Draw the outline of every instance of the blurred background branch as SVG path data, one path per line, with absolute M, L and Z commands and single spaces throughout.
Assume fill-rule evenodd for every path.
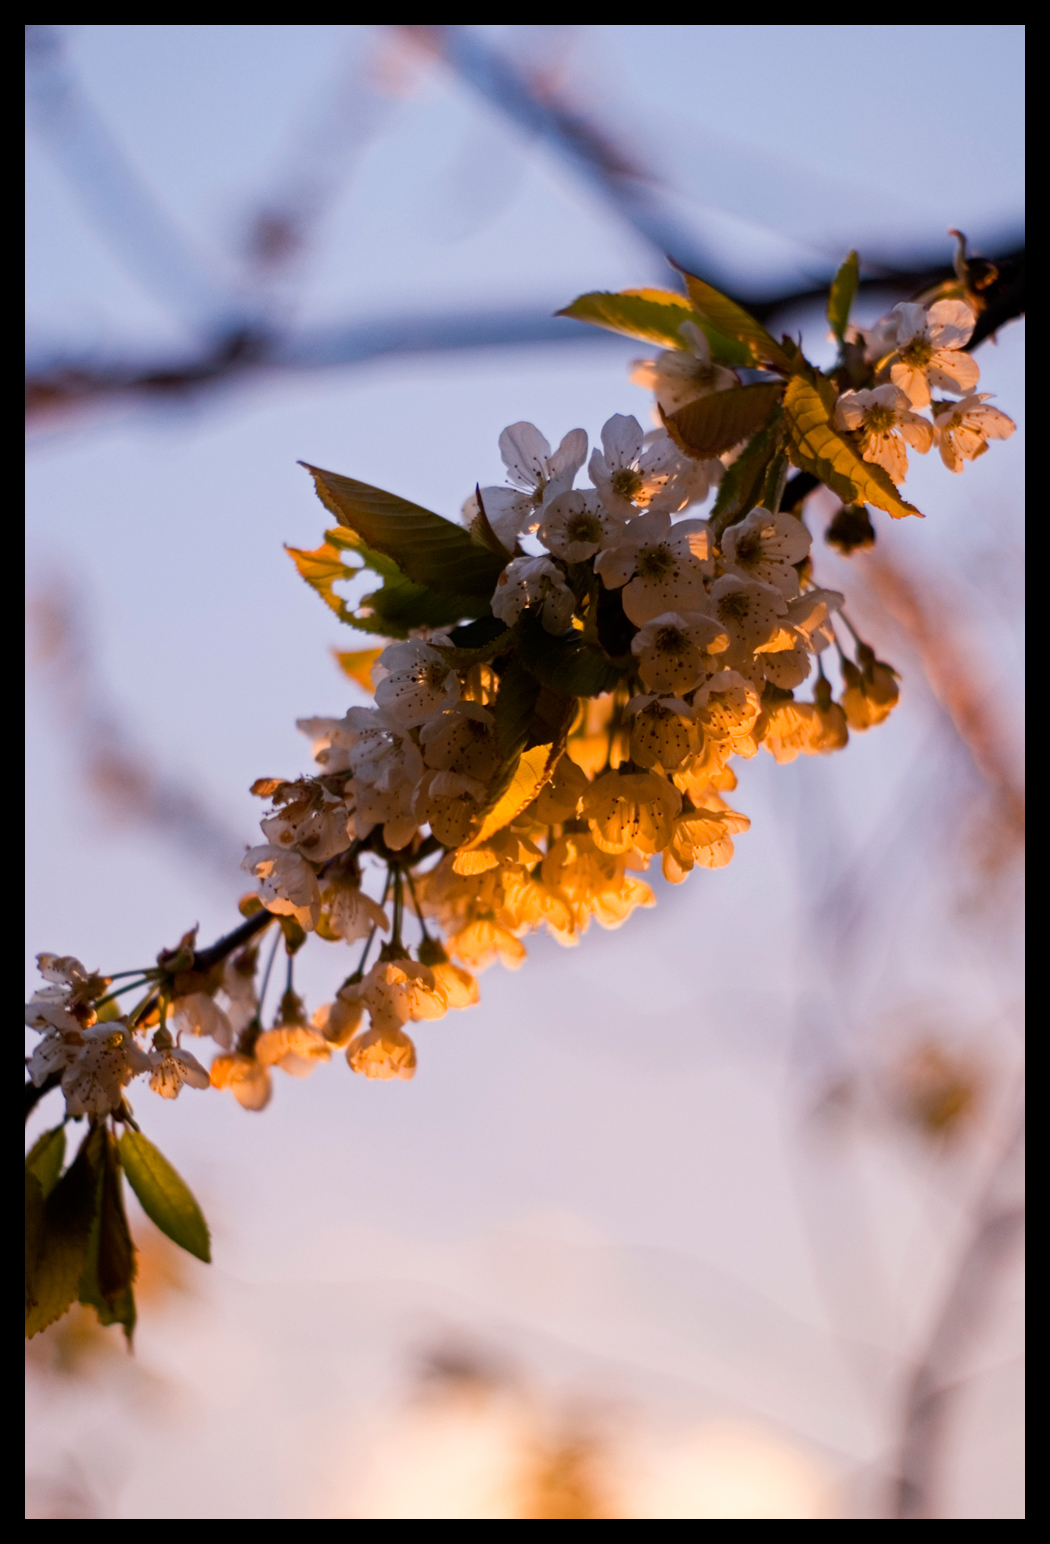
M 356 156 L 392 108 L 361 68 L 348 67 L 310 131 L 288 154 L 282 174 L 245 222 L 243 249 L 221 277 L 200 258 L 138 176 L 77 82 L 58 31 L 31 25 L 25 39 L 32 124 L 115 251 L 186 324 L 197 340 L 190 348 L 146 358 L 62 356 L 60 350 L 26 365 L 26 423 L 42 426 L 77 409 L 188 397 L 274 375 L 360 366 L 380 359 L 551 343 L 608 347 L 608 336 L 584 324 L 516 305 L 472 307 L 470 311 L 355 316 L 320 327 L 298 327 L 292 314 L 295 287 L 321 219 Z M 718 284 L 763 320 L 822 300 L 841 255 L 814 249 L 807 255 L 813 284 L 743 289 L 703 236 L 703 219 L 686 224 L 676 217 L 670 192 L 641 152 L 618 143 L 615 133 L 582 108 L 551 67 L 526 69 L 463 26 L 408 25 L 390 29 L 389 43 L 414 49 L 429 66 L 441 64 L 524 135 L 560 158 L 583 187 L 647 244 L 652 253 Z M 929 258 L 865 263 L 860 290 L 877 292 L 886 305 L 953 276 L 952 266 Z M 1024 248 L 1016 245 L 994 255 L 999 275 L 989 286 L 974 345 L 1024 310 Z M 943 247 L 938 233 L 930 232 L 929 251 Z

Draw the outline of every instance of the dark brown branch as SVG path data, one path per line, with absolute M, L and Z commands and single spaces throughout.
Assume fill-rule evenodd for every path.
M 206 949 L 196 952 L 191 969 L 203 974 L 248 942 L 274 920 L 273 914 L 265 909 L 256 913 L 234 930 Z
M 105 403 L 189 399 L 215 389 L 277 373 L 304 373 L 368 363 L 384 358 L 551 343 L 607 347 L 616 341 L 599 328 L 538 312 L 508 310 L 439 316 L 392 317 L 384 321 L 352 324 L 302 337 L 236 333 L 205 355 L 140 365 L 119 361 L 91 364 L 58 361 L 26 372 L 26 422 L 32 424 L 56 414 Z M 995 260 L 1002 277 L 983 293 L 988 307 L 982 312 L 969 347 L 973 349 L 1007 321 L 1024 313 L 1024 248 Z M 905 298 L 953 276 L 951 267 L 923 267 L 862 279 L 859 289 Z M 764 322 L 799 306 L 824 302 L 827 287 L 788 291 L 760 299 L 744 294 L 731 296 Z

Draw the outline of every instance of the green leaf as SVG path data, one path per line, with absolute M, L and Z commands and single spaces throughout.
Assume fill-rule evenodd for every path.
M 792 448 L 792 459 L 797 466 L 817 477 L 847 504 L 870 504 L 882 509 L 895 518 L 922 514 L 917 508 L 901 498 L 892 480 L 882 468 L 864 461 L 855 445 L 832 427 L 831 416 L 834 409 L 835 395 L 833 384 L 820 377 L 814 385 L 799 374 L 789 381 L 784 400 L 784 411 Z
M 769 365 L 789 373 L 793 367 L 793 360 L 757 320 L 743 308 L 701 279 L 683 271 L 690 298 L 702 321 L 740 343 L 749 353 L 751 362 Z
M 714 361 L 729 365 L 748 365 L 751 361 L 751 352 L 734 339 L 712 327 L 694 308 L 688 299 L 675 292 L 656 289 L 635 289 L 617 293 L 591 292 L 580 296 L 573 303 L 556 314 L 588 322 L 618 333 L 656 344 L 663 348 L 683 350 L 688 346 L 680 330 L 683 321 L 693 321 L 707 336 Z
M 509 632 L 505 623 L 493 616 L 486 616 L 477 620 L 466 623 L 452 630 L 450 636 L 453 645 L 459 650 L 478 654 L 497 642 L 506 638 L 510 643 Z
M 499 687 L 493 710 L 500 749 L 505 760 L 509 761 L 519 755 L 526 745 L 535 707 L 541 688 L 540 681 L 515 658 L 511 658 L 500 677 Z
M 147 1215 L 175 1243 L 204 1262 L 210 1263 L 210 1243 L 208 1227 L 196 1200 L 182 1179 L 158 1150 L 140 1133 L 127 1129 L 119 1141 L 119 1155 L 127 1178 Z
M 781 449 L 776 452 L 768 467 L 759 500 L 760 506 L 776 514 L 780 511 L 790 467 L 789 456 L 785 450 Z
M 100 1324 L 122 1323 L 127 1339 L 131 1339 L 136 1319 L 133 1285 L 136 1273 L 135 1252 L 123 1204 L 122 1183 L 116 1143 L 111 1135 L 106 1131 L 99 1180 L 99 1198 L 78 1291 L 80 1302 L 95 1308 Z
M 711 523 L 717 531 L 721 531 L 758 505 L 768 469 L 777 449 L 781 414 L 775 420 L 760 430 L 727 469 L 720 485 L 718 494 L 710 516 Z
M 858 253 L 852 250 L 839 269 L 830 287 L 827 304 L 827 318 L 833 332 L 840 343 L 842 343 L 859 280 Z
M 302 463 L 314 478 L 319 497 L 343 525 L 355 533 L 367 547 L 393 561 L 402 575 L 413 583 L 452 598 L 472 597 L 474 610 L 463 610 L 462 615 L 484 615 L 504 563 L 493 553 L 473 540 L 461 526 L 379 488 Z
M 716 456 L 748 439 L 769 421 L 778 406 L 782 388 L 778 383 L 757 383 L 714 392 L 695 400 L 671 415 L 661 415 L 668 430 L 681 449 L 694 458 Z
M 600 646 L 582 640 L 578 631 L 557 638 L 544 630 L 539 616 L 527 610 L 517 627 L 519 656 L 530 672 L 543 684 L 566 696 L 577 697 L 597 696 L 614 689 L 619 682 L 621 671 Z
M 29 1339 L 62 1316 L 77 1297 L 98 1197 L 98 1179 L 103 1134 L 101 1128 L 93 1127 L 81 1145 L 76 1157 L 44 1203 L 42 1236 L 37 1257 L 33 1265 L 27 1300 L 25 1334 Z
M 394 563 L 384 555 L 374 551 L 354 535 L 336 527 L 326 533 L 326 541 L 319 549 L 309 550 L 286 547 L 302 578 L 316 590 L 341 621 L 361 631 L 385 637 L 406 637 L 410 628 L 421 626 L 444 627 L 454 624 L 463 616 L 477 613 L 480 604 L 476 597 L 455 598 L 438 594 L 403 577 Z M 382 588 L 363 597 L 355 611 L 335 591 L 334 584 L 355 578 L 366 567 L 385 579 Z M 350 552 L 361 561 L 357 566 L 347 563 L 342 554 Z
M 40 1136 L 25 1159 L 26 1169 L 34 1174 L 39 1183 L 45 1200 L 53 1189 L 60 1175 L 65 1155 L 65 1133 L 63 1123 Z
M 410 629 L 419 627 L 446 628 L 456 624 L 465 616 L 476 616 L 483 607 L 478 597 L 456 597 L 440 594 L 405 579 L 386 582 L 381 589 L 362 597 L 360 617 L 370 610 L 375 624 L 370 630 L 383 632 L 391 636 L 405 637 Z

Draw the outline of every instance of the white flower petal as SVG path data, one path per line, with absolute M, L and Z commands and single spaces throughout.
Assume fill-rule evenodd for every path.
M 524 491 L 533 491 L 549 478 L 551 445 L 534 425 L 525 420 L 506 427 L 499 437 L 499 449 L 508 473 L 509 480 Z

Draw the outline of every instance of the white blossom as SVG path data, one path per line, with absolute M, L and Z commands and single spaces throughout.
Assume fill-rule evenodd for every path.
M 728 648 L 729 636 L 724 627 L 709 615 L 697 612 L 682 614 L 671 612 L 655 616 L 642 625 L 631 641 L 632 652 L 638 657 L 640 673 L 645 684 L 654 692 L 680 695 L 691 690 L 719 667 L 710 657 Z
M 799 593 L 799 580 L 795 566 L 807 557 L 811 543 L 809 532 L 799 519 L 782 511 L 775 515 L 763 508 L 755 508 L 741 521 L 729 526 L 723 534 L 721 542 L 724 564 L 727 572 L 777 588 L 790 600 Z
M 349 713 L 344 718 L 316 717 L 304 718 L 296 720 L 296 727 L 312 740 L 312 755 L 327 775 L 347 770 L 349 766 L 349 751 L 358 737 L 348 724 Z
M 304 788 L 302 797 L 292 799 L 260 822 L 261 828 L 269 844 L 297 852 L 315 862 L 323 862 L 349 848 L 351 838 L 348 829 L 349 812 L 344 802 L 312 779 L 310 785 Z
M 933 408 L 935 432 L 942 461 L 954 473 L 962 473 L 965 461 L 975 459 L 986 451 L 988 439 L 1007 439 L 1015 432 L 1015 423 L 997 408 L 986 406 L 990 393 L 974 393 L 955 403 L 936 403 Z
M 761 645 L 769 641 L 787 610 L 787 604 L 781 591 L 772 586 L 741 578 L 735 574 L 727 574 L 715 582 L 710 593 L 709 609 L 729 634 L 730 644 L 725 656 L 725 663 L 731 669 L 739 669 Z
M 420 743 L 427 766 L 439 769 L 447 769 L 479 739 L 488 740 L 495 730 L 495 719 L 491 712 L 478 703 L 471 701 L 460 701 L 453 711 L 432 719 L 420 728 Z
M 711 740 L 737 743 L 749 735 L 761 711 L 761 698 L 753 683 L 735 670 L 727 669 L 714 675 L 693 695 L 694 718 Z
M 356 886 L 341 884 L 333 885 L 326 895 L 328 902 L 328 918 L 331 929 L 348 943 L 367 937 L 372 928 L 376 927 L 387 933 L 390 928 L 389 919 L 380 904 Z
M 210 1075 L 192 1054 L 173 1043 L 170 1033 L 163 1028 L 154 1033 L 152 1049 L 146 1054 L 149 1065 L 151 1090 L 166 1099 L 176 1098 L 185 1083 L 200 1090 L 210 1086 Z
M 507 427 L 500 436 L 499 447 L 511 487 L 488 487 L 481 490 L 486 515 L 495 534 L 508 551 L 513 551 L 519 535 L 535 529 L 545 508 L 557 495 L 571 489 L 574 478 L 586 459 L 587 435 L 581 428 L 569 431 L 553 454 L 549 443 L 535 426 L 527 422 L 520 422 Z M 463 508 L 468 525 L 477 511 L 476 498 L 472 496 Z
M 913 406 L 925 406 L 930 404 L 930 386 L 961 395 L 972 391 L 979 378 L 979 368 L 973 357 L 963 351 L 973 332 L 976 318 L 970 306 L 961 300 L 944 299 L 927 308 L 918 302 L 905 302 L 895 306 L 892 313 L 897 319 L 894 358 L 890 368 L 891 382 L 903 391 Z
M 896 484 L 902 482 L 907 474 L 907 452 L 904 441 L 924 454 L 929 450 L 933 440 L 933 426 L 924 418 L 911 411 L 911 400 L 897 385 L 882 385 L 869 390 L 848 391 L 839 397 L 834 411 L 837 426 L 858 434 L 863 459 L 885 469 Z
M 256 1015 L 258 1007 L 255 985 L 255 973 L 257 961 L 256 947 L 252 945 L 227 958 L 223 966 L 222 984 L 219 990 L 226 1004 L 223 1016 L 229 1025 L 229 1035 L 221 1038 L 214 1028 L 202 1029 L 198 1032 L 211 1034 L 226 1051 L 231 1050 L 234 1042 Z M 181 1028 L 181 1022 L 175 1026 Z
M 315 927 L 319 910 L 320 894 L 315 872 L 300 855 L 269 844 L 262 844 L 249 850 L 242 861 L 241 868 L 259 880 L 259 895 L 267 909 L 278 915 L 293 915 L 307 931 Z
M 661 351 L 654 360 L 634 360 L 631 378 L 633 383 L 653 390 L 658 404 L 665 414 L 670 415 L 689 403 L 705 395 L 737 385 L 739 381 L 733 371 L 712 363 L 709 344 L 705 334 L 695 323 L 686 320 L 678 329 L 686 345 L 684 349 Z
M 616 545 L 599 552 L 594 565 L 607 588 L 623 587 L 622 606 L 627 617 L 638 626 L 661 614 L 708 610 L 704 578 L 711 551 L 710 529 L 705 521 L 689 520 L 672 527 L 669 514 L 650 512 L 635 518 L 626 527 Z
M 419 725 L 432 716 L 454 706 L 460 695 L 459 677 L 442 650 L 416 639 L 389 645 L 383 652 L 378 662 L 387 672 L 376 684 L 375 701 L 392 719 L 407 727 Z
M 509 626 L 513 626 L 529 606 L 541 606 L 541 620 L 545 630 L 556 635 L 565 631 L 571 622 L 575 601 L 561 571 L 548 557 L 522 557 L 513 560 L 500 575 L 491 605 L 493 614 Z
M 234 1041 L 234 1028 L 229 1017 L 206 992 L 194 992 L 173 999 L 171 1006 L 171 1020 L 177 1032 L 210 1037 L 227 1050 Z M 254 992 L 252 994 L 254 1012 Z
M 348 755 L 354 775 L 353 791 L 356 802 L 355 827 L 358 836 L 363 838 L 376 824 L 382 824 L 384 843 L 393 850 L 399 850 L 408 844 L 418 827 L 412 811 L 412 801 L 423 767 L 421 754 L 406 728 L 381 709 L 353 708 L 346 716 L 357 740 Z
M 663 429 L 645 434 L 634 416 L 618 414 L 608 420 L 601 431 L 602 449 L 593 451 L 589 465 L 589 474 L 606 509 L 625 520 L 637 515 L 639 509 L 672 513 L 706 495 L 710 480 L 704 479 L 702 492 L 697 483 L 698 465 L 683 457 L 668 434 Z
M 39 1088 L 52 1073 L 60 1073 L 67 1113 L 70 1117 L 107 1115 L 120 1107 L 123 1087 L 137 1074 L 149 1069 L 148 1057 L 135 1042 L 127 1028 L 121 1021 L 108 1021 L 75 1031 L 48 1031 L 26 1063 L 31 1080 Z
M 623 521 L 606 512 L 595 490 L 561 493 L 549 504 L 537 532 L 538 539 L 556 558 L 573 563 L 585 561 L 605 546 L 614 543 L 623 528 Z

